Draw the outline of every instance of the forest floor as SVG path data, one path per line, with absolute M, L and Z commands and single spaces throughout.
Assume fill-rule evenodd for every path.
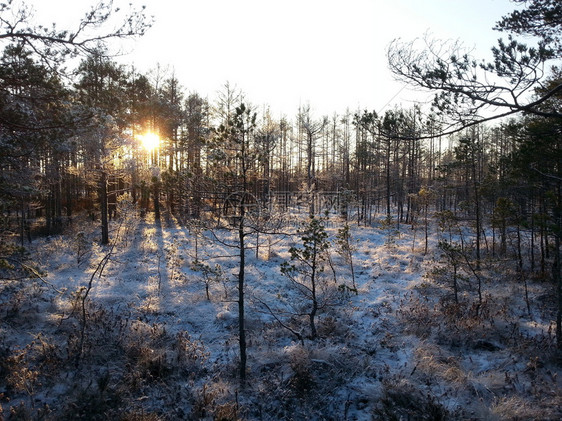
M 318 339 L 307 339 L 308 321 L 294 310 L 304 298 L 279 269 L 290 257 L 289 248 L 300 244 L 294 226 L 284 235 L 261 236 L 262 247 L 247 250 L 246 279 L 248 355 L 247 383 L 241 384 L 238 377 L 237 249 L 227 245 L 236 232 L 225 229 L 210 231 L 185 228 L 172 218 L 139 217 L 133 214 L 111 223 L 111 246 L 100 246 L 97 225 L 76 219 L 62 235 L 37 239 L 27 247 L 30 261 L 42 271 L 40 278 L 0 282 L 0 420 L 46 419 L 135 420 L 441 420 L 562 420 L 562 363 L 554 348 L 555 286 L 535 276 L 528 276 L 528 308 L 523 283 L 506 258 L 484 258 L 479 273 L 482 297 L 479 301 L 476 276 L 466 267 L 459 267 L 459 304 L 452 299 L 451 271 L 437 248 L 438 234 L 432 227 L 426 254 L 422 227 L 401 226 L 400 230 L 378 222 L 368 227 L 350 223 L 357 293 L 353 292 L 350 265 L 332 249 L 331 266 L 322 275 L 333 298 L 317 317 Z M 342 221 L 333 216 L 325 222 L 332 241 Z M 281 323 L 305 335 L 303 342 Z

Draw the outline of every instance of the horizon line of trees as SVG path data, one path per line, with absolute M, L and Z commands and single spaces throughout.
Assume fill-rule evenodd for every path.
M 246 102 L 244 94 L 226 82 L 213 104 L 196 93 L 187 94 L 175 75 L 167 75 L 159 67 L 147 76 L 117 64 L 99 51 L 88 56 L 80 63 L 72 80 L 63 80 L 36 59 L 25 46 L 15 44 L 5 48 L 0 59 L 2 142 L 0 164 L 0 195 L 3 214 L 19 215 L 21 241 L 29 219 L 44 216 L 46 233 L 54 232 L 77 210 L 100 211 L 111 216 L 118 195 L 126 191 L 146 209 L 151 201 L 157 206 L 163 196 L 168 209 L 182 218 L 199 217 L 202 208 L 221 207 L 224 197 L 240 189 L 236 150 L 230 150 L 219 134 L 229 126 L 238 106 Z M 519 205 L 521 216 L 549 213 L 544 204 L 537 202 L 557 178 L 558 120 L 527 115 L 492 126 L 477 125 L 446 137 L 440 136 L 443 126 L 438 113 L 425 117 L 417 105 L 409 109 L 394 108 L 379 116 L 376 112 L 364 110 L 318 117 L 307 107 L 299 108 L 294 119 L 274 119 L 266 108 L 258 115 L 255 108 L 246 104 L 249 113 L 254 114 L 255 123 L 248 135 L 254 158 L 246 167 L 248 188 L 265 206 L 274 192 L 339 192 L 358 204 L 358 218 L 366 223 L 378 212 L 404 223 L 411 223 L 419 213 L 421 188 L 431 191 L 434 209 L 459 211 L 474 218 L 493 210 L 499 197 Z M 157 133 L 161 140 L 160 146 L 151 150 L 143 149 L 139 138 L 147 132 Z M 557 73 L 552 82 L 561 79 Z

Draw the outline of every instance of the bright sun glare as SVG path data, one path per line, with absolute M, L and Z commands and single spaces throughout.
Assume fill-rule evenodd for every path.
M 158 135 L 154 133 L 150 132 L 143 134 L 139 136 L 139 137 L 142 143 L 142 145 L 146 150 L 151 151 L 154 149 L 158 148 L 160 144 L 160 139 Z

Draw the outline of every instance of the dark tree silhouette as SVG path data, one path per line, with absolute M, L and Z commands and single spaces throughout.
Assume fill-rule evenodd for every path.
M 549 74 L 547 66 L 549 62 L 560 58 L 561 51 L 559 34 L 562 28 L 562 21 L 559 2 L 552 0 L 517 1 L 525 4 L 527 9 L 512 12 L 498 23 L 495 29 L 509 32 L 508 40 L 498 39 L 498 45 L 492 48 L 493 62 L 488 62 L 472 57 L 468 49 L 458 41 L 441 41 L 426 37 L 412 41 L 393 40 L 387 51 L 389 66 L 396 78 L 409 84 L 436 92 L 433 104 L 436 109 L 450 117 L 450 125 L 443 133 L 459 131 L 468 126 L 519 113 L 527 113 L 543 117 L 562 118 L 562 110 L 552 105 L 552 100 L 562 89 L 562 83 L 551 85 L 549 89 L 545 89 Z M 536 46 L 529 46 L 515 39 L 513 34 L 532 35 L 540 38 Z M 541 87 L 539 95 L 532 95 Z

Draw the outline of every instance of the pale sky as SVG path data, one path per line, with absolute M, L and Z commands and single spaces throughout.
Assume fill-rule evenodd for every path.
M 460 39 L 480 55 L 486 55 L 497 38 L 505 35 L 491 29 L 498 19 L 516 7 L 508 0 L 221 0 L 134 0 L 135 5 L 146 5 L 148 14 L 154 16 L 155 23 L 145 36 L 133 45 L 134 51 L 118 61 L 134 65 L 142 73 L 159 66 L 173 72 L 187 92 L 196 92 L 212 100 L 227 81 L 244 92 L 248 101 L 256 106 L 269 105 L 274 115 L 295 116 L 300 104 L 309 104 L 316 115 L 329 115 L 359 108 L 380 111 L 397 104 L 407 108 L 425 97 L 395 82 L 388 70 L 385 52 L 388 45 L 395 38 L 411 40 L 428 32 L 439 38 Z M 93 2 L 88 0 L 27 0 L 36 10 L 36 20 L 42 23 L 57 22 L 67 24 L 81 17 Z M 114 0 L 115 4 L 128 4 L 132 0 Z

